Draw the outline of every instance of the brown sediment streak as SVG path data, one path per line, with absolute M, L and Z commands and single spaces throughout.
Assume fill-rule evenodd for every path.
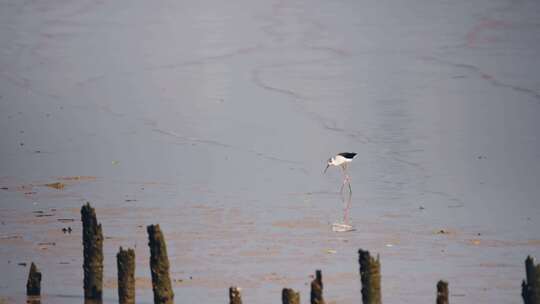
M 256 67 L 252 70 L 251 77 L 254 84 L 259 87 L 267 91 L 282 94 L 289 97 L 294 101 L 309 100 L 309 97 L 289 88 L 279 87 L 270 83 L 264 79 L 264 74 L 270 70 L 285 67 L 305 65 L 317 63 L 323 63 L 339 59 L 345 57 L 351 56 L 349 51 L 329 45 L 316 45 L 310 44 L 309 36 L 321 37 L 321 33 L 327 30 L 326 25 L 316 20 L 310 20 L 306 19 L 305 21 L 311 24 L 311 28 L 299 39 L 299 46 L 301 49 L 321 52 L 327 54 L 322 58 L 311 60 L 282 62 L 276 64 Z M 272 6 L 272 11 L 271 16 L 267 18 L 269 20 L 269 24 L 263 26 L 260 30 L 277 42 L 285 40 L 287 37 L 286 33 L 281 33 L 277 30 L 279 26 L 285 25 L 282 19 L 282 12 L 285 8 L 284 6 L 287 2 L 283 1 L 279 1 Z M 334 132 L 342 133 L 346 136 L 356 139 L 360 138 L 365 143 L 373 141 L 364 135 L 357 132 L 347 132 L 319 114 L 308 110 L 304 108 L 303 110 L 306 115 L 320 125 L 324 129 Z
M 262 49 L 260 45 L 255 46 L 242 48 L 238 49 L 225 53 L 217 55 L 204 57 L 199 59 L 184 62 L 159 65 L 146 67 L 143 69 L 146 71 L 151 71 L 165 69 L 172 69 L 200 65 L 207 63 L 211 61 L 223 59 L 231 57 L 238 55 L 242 55 L 246 54 Z
M 191 67 L 194 66 L 198 66 L 217 60 L 224 59 L 238 55 L 242 55 L 254 52 L 263 48 L 261 47 L 263 46 L 257 45 L 256 46 L 246 47 L 237 49 L 221 54 L 210 56 L 200 58 L 181 62 L 147 66 L 142 68 L 143 71 L 153 71 L 174 69 Z M 75 84 L 78 86 L 82 86 L 87 84 L 91 84 L 105 79 L 112 75 L 107 73 L 100 73 L 102 74 L 95 75 L 79 81 Z M 118 73 L 122 75 L 127 75 L 136 73 L 138 71 L 127 71 Z
M 32 82 L 28 79 L 24 77 L 13 74 L 14 73 L 9 74 L 6 72 L 0 72 L 0 77 L 4 78 L 7 82 L 18 88 L 22 90 L 26 93 L 32 94 L 38 97 L 43 97 L 57 101 L 63 97 L 55 93 L 39 89 L 36 89 Z
M 269 84 L 263 80 L 261 75 L 264 69 L 267 68 L 272 68 L 280 66 L 285 66 L 288 64 L 284 64 L 282 65 L 277 65 L 265 67 L 259 67 L 252 70 L 252 79 L 255 84 L 260 87 L 266 90 L 275 92 L 287 95 L 288 96 L 297 99 L 308 99 L 295 91 L 289 89 L 285 89 L 276 87 Z
M 324 52 L 329 53 L 338 57 L 346 57 L 351 56 L 351 53 L 345 49 L 324 45 L 312 45 L 308 43 L 307 35 L 311 35 L 315 34 L 320 36 L 319 32 L 328 31 L 327 27 L 322 23 L 318 21 L 314 20 L 310 20 L 310 23 L 313 24 L 313 30 L 309 31 L 304 35 L 304 39 L 303 46 L 307 48 L 312 50 Z
M 540 104 L 540 93 L 534 90 L 516 85 L 504 83 L 494 77 L 494 76 L 484 72 L 478 67 L 474 65 L 470 64 L 466 64 L 453 62 L 430 56 L 425 56 L 427 57 L 422 57 L 423 60 L 430 61 L 454 67 L 468 70 L 478 75 L 482 79 L 488 81 L 492 85 L 496 87 L 507 88 L 520 93 L 526 94 L 532 98 L 536 99 L 536 103 Z
M 306 46 L 309 48 L 313 50 L 327 52 L 335 54 L 339 56 L 343 56 L 343 57 L 352 55 L 346 50 L 337 48 L 335 48 L 327 46 Z
M 467 33 L 466 38 L 466 47 L 472 48 L 483 42 L 487 42 L 487 40 L 480 37 L 481 32 L 488 29 L 505 28 L 509 26 L 507 22 L 499 20 L 487 19 L 483 19 L 480 23 L 476 25 Z
M 200 139 L 183 136 L 175 133 L 174 132 L 155 128 L 157 129 L 153 129 L 153 131 L 158 133 L 176 138 L 182 140 L 186 141 L 191 142 L 206 144 L 218 146 L 226 148 L 230 148 L 233 146 L 213 140 Z
M 452 208 L 463 207 L 465 204 L 465 202 L 457 197 L 449 193 L 441 191 L 427 190 L 426 190 L 422 193 L 426 193 L 441 196 L 446 198 L 447 200 L 451 202 L 455 202 L 455 205 L 449 205 L 448 208 Z
M 291 66 L 326 62 L 333 59 L 326 58 L 307 61 L 290 62 L 266 66 L 258 67 L 252 70 L 252 81 L 262 89 L 282 94 L 288 96 L 297 101 L 300 100 L 309 100 L 309 98 L 302 95 L 303 94 L 298 93 L 291 89 L 281 88 L 272 85 L 263 79 L 262 74 L 265 69 L 272 69 Z M 309 110 L 304 109 L 305 113 L 313 120 L 319 124 L 325 129 L 329 131 L 341 133 L 353 139 L 359 139 L 364 143 L 370 143 L 374 142 L 372 139 L 358 131 L 348 131 L 342 128 L 337 127 L 335 122 L 330 121 L 317 113 L 308 111 Z
M 94 176 L 61 176 L 56 178 L 59 180 L 66 181 L 94 181 L 98 178 Z
M 173 137 L 184 141 L 197 143 L 210 145 L 217 146 L 230 149 L 241 150 L 249 153 L 254 154 L 259 157 L 272 161 L 291 164 L 301 164 L 301 162 L 293 160 L 289 160 L 280 158 L 263 153 L 256 150 L 248 149 L 244 149 L 228 144 L 223 143 L 218 141 L 206 139 L 201 139 L 183 136 L 170 131 L 159 129 L 153 129 L 153 131 L 164 135 Z

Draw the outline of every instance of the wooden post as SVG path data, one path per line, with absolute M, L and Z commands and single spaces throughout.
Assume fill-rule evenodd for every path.
M 117 257 L 118 279 L 118 288 L 119 304 L 135 304 L 135 253 L 133 249 L 124 250 L 120 247 Z
M 299 292 L 296 292 L 292 289 L 284 288 L 282 291 L 282 303 L 285 304 L 300 304 L 300 296 Z
M 325 304 L 323 297 L 323 288 L 322 275 L 321 270 L 316 270 L 316 276 L 314 280 L 311 283 L 310 303 L 313 304 Z
M 448 284 L 446 281 L 440 280 L 437 284 L 436 289 L 437 287 L 437 294 L 436 303 L 439 304 L 447 304 L 449 303 L 448 290 Z
M 360 272 L 362 287 L 361 286 L 362 299 L 363 304 L 381 304 L 381 286 L 380 263 L 379 256 L 375 259 L 371 257 L 369 251 L 365 251 L 361 249 L 358 251 L 359 255 Z
M 532 257 L 528 256 L 525 261 L 526 275 L 526 280 L 527 281 L 523 280 L 522 285 L 522 294 L 523 300 L 525 304 L 540 304 L 540 264 L 535 265 Z
M 241 289 L 237 287 L 233 286 L 229 288 L 229 303 L 232 304 L 242 304 L 241 293 Z
M 154 295 L 154 303 L 167 304 L 174 304 L 174 293 L 171 284 L 169 273 L 169 263 L 165 240 L 161 231 L 159 225 L 151 225 L 146 227 L 149 237 L 149 244 L 151 256 L 150 257 L 150 264 L 152 279 L 152 284 Z
M 26 288 L 27 290 L 27 296 L 40 296 L 41 286 L 41 280 L 42 276 L 41 272 L 39 272 L 35 264 L 32 261 L 31 266 L 29 272 Z
M 95 211 L 88 203 L 81 208 L 81 215 L 83 227 L 83 247 L 84 261 L 83 265 L 84 275 L 84 291 L 85 299 L 90 300 L 94 300 L 100 302 L 102 299 L 103 275 L 103 243 L 102 226 L 97 221 Z

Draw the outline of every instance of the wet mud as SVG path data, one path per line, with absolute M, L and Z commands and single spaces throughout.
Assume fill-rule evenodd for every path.
M 4 274 L 0 279 L 0 303 L 24 303 L 30 265 L 34 261 L 43 275 L 40 303 L 71 303 L 84 301 L 83 232 L 79 209 L 88 201 L 95 207 L 103 233 L 103 303 L 118 303 L 117 254 L 120 247 L 134 249 L 136 302 L 153 303 L 147 225 L 159 224 L 165 233 L 172 291 L 185 302 L 223 303 L 231 286 L 239 286 L 244 303 L 276 303 L 284 287 L 291 288 L 307 301 L 315 269 L 323 270 L 325 303 L 360 303 L 362 298 L 357 253 L 360 247 L 380 257 L 381 293 L 385 303 L 435 301 L 437 281 L 448 281 L 450 303 L 520 303 L 520 285 L 525 276 L 523 262 L 528 255 L 540 259 L 540 191 L 539 86 L 540 72 L 538 30 L 540 7 L 537 1 L 454 1 L 446 3 L 427 1 L 399 2 L 272 1 L 131 3 L 79 0 L 70 2 L 0 2 L 0 128 L 0 264 Z M 342 179 L 338 170 L 321 175 L 327 158 L 345 150 L 359 153 L 349 168 L 353 195 L 344 201 L 339 192 Z M 354 231 L 332 232 L 332 224 L 347 221 Z

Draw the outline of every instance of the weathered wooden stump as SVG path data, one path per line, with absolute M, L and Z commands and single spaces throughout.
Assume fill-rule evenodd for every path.
M 436 303 L 439 304 L 447 304 L 449 303 L 448 284 L 446 281 L 440 280 L 437 284 L 436 289 L 437 287 L 437 294 Z
M 161 231 L 159 225 L 151 225 L 146 227 L 149 237 L 149 244 L 151 256 L 150 257 L 150 264 L 154 297 L 154 303 L 170 304 L 174 303 L 174 295 L 169 274 L 169 267 L 170 269 L 165 240 Z
M 135 304 L 135 253 L 133 249 L 124 250 L 121 246 L 117 255 L 118 281 L 118 288 L 119 304 Z
M 360 272 L 362 287 L 361 286 L 362 299 L 363 304 L 381 304 L 381 286 L 380 263 L 379 256 L 375 259 L 371 257 L 369 251 L 365 251 L 361 249 L 358 251 L 359 255 Z
M 532 257 L 528 256 L 525 261 L 526 275 L 526 280 L 527 281 L 523 280 L 522 285 L 522 294 L 523 300 L 525 304 L 540 304 L 540 264 L 535 265 Z
M 310 303 L 313 304 L 325 304 L 323 297 L 323 288 L 322 275 L 321 270 L 316 270 L 316 276 L 314 280 L 311 283 Z
M 300 304 L 300 296 L 299 292 L 295 292 L 293 289 L 285 288 L 282 291 L 282 303 L 285 304 Z
M 232 304 L 242 304 L 241 293 L 241 289 L 238 287 L 233 286 L 229 288 L 229 303 Z
M 81 208 L 81 216 L 83 228 L 83 248 L 84 260 L 83 264 L 84 276 L 84 291 L 85 299 L 92 300 L 101 301 L 102 297 L 103 279 L 103 237 L 101 224 L 98 224 L 96 217 L 95 210 L 88 203 Z
M 29 296 L 40 296 L 41 288 L 41 281 L 42 275 L 39 271 L 34 263 L 32 261 L 30 268 L 27 282 L 26 287 L 28 297 Z

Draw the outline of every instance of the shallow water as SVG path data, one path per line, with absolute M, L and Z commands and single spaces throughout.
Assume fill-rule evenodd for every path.
M 281 287 L 300 289 L 304 303 L 309 297 L 310 275 L 322 268 L 326 301 L 337 303 L 360 303 L 357 251 L 361 247 L 381 256 L 383 296 L 385 303 L 434 301 L 436 280 L 449 280 L 452 303 L 500 302 L 521 303 L 520 286 L 527 254 L 540 258 L 540 138 L 540 26 L 540 5 L 535 1 L 406 1 L 238 1 L 225 5 L 219 1 L 183 2 L 167 1 L 156 5 L 141 0 L 128 3 L 80 0 L 68 2 L 0 1 L 0 186 L 8 188 L 0 191 L 0 261 L 4 275 L 0 279 L 0 297 L 12 303 L 22 300 L 28 268 L 17 263 L 35 261 L 43 273 L 44 304 L 82 302 L 82 257 L 79 207 L 88 200 L 95 206 L 105 234 L 105 302 L 115 303 L 116 252 L 119 246 L 137 247 L 138 303 L 152 303 L 145 225 L 160 223 L 167 239 L 177 301 L 219 303 L 226 301 L 228 286 L 240 285 L 246 302 L 271 303 L 279 300 Z M 351 219 L 357 231 L 333 234 L 331 224 L 341 219 L 343 208 L 338 191 L 341 179 L 338 169 L 322 174 L 327 157 L 346 150 L 359 153 L 350 169 L 353 190 Z M 66 184 L 61 191 L 43 185 L 58 181 Z M 63 234 L 61 228 L 72 227 L 72 234 Z

